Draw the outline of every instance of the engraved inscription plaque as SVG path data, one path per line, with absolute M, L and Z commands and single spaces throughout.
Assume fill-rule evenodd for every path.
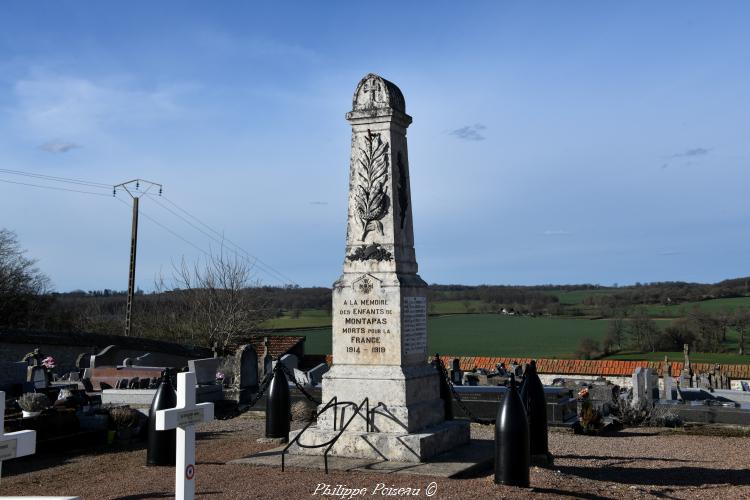
M 420 354 L 426 356 L 427 352 L 427 310 L 426 297 L 404 297 L 402 309 L 402 332 L 404 355 Z

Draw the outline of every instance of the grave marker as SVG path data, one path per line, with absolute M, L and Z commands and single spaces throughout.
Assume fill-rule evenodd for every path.
M 5 397 L 5 393 L 0 390 L 0 477 L 2 472 L 2 461 L 33 454 L 35 453 L 36 437 L 36 431 L 31 430 L 27 430 L 9 433 L 4 433 Z
M 214 403 L 206 403 L 196 404 L 196 375 L 191 371 L 177 374 L 177 407 L 169 409 L 156 411 L 156 431 L 176 429 L 176 453 L 175 496 L 177 500 L 191 500 L 195 498 L 195 424 L 202 422 L 213 420 L 214 416 Z

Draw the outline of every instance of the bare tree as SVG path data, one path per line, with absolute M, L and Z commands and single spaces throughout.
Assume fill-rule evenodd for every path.
M 601 349 L 599 342 L 589 337 L 585 337 L 580 339 L 578 347 L 575 352 L 575 356 L 580 359 L 588 360 L 593 358 Z
M 648 316 L 645 309 L 639 308 L 632 317 L 629 323 L 629 331 L 634 346 L 644 352 L 654 352 L 656 348 L 659 332 L 658 326 L 654 320 Z
M 158 314 L 171 311 L 161 319 L 182 340 L 210 347 L 223 352 L 240 337 L 252 334 L 262 322 L 271 317 L 273 312 L 261 294 L 258 280 L 254 277 L 252 264 L 237 254 L 228 252 L 222 247 L 218 253 L 212 253 L 207 257 L 190 264 L 183 258 L 179 265 L 173 265 L 172 286 L 168 288 L 161 277 L 157 283 L 157 291 L 171 290 L 164 299 L 173 302 L 172 307 L 160 308 Z
M 48 291 L 50 287 L 50 279 L 36 267 L 36 261 L 25 256 L 25 251 L 20 246 L 15 233 L 6 229 L 0 229 L 0 326 L 12 327 L 27 326 L 32 317 L 36 315 L 38 309 L 43 306 L 40 296 Z
M 616 345 L 618 349 L 622 349 L 624 344 L 627 330 L 625 321 L 623 317 L 618 315 L 608 322 L 606 334 L 611 346 Z
M 732 323 L 738 334 L 738 355 L 744 355 L 744 350 L 745 336 L 747 332 L 748 326 L 750 326 L 750 308 L 737 308 L 734 312 Z

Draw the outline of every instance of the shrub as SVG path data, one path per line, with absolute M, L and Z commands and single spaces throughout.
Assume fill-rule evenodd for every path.
M 136 427 L 140 419 L 140 412 L 127 406 L 114 408 L 109 411 L 109 415 L 116 429 L 120 430 L 132 428 Z
M 37 412 L 46 409 L 50 404 L 49 400 L 45 394 L 37 393 L 25 393 L 18 400 L 19 405 L 24 411 L 31 412 Z

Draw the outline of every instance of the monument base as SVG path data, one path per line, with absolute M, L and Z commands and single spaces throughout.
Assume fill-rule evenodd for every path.
M 329 456 L 335 456 L 414 463 L 422 462 L 444 452 L 469 443 L 470 439 L 470 422 L 461 420 L 453 420 L 444 422 L 415 433 L 368 432 L 353 430 L 344 431 L 329 452 Z M 315 445 L 330 441 L 338 435 L 340 431 L 310 427 L 305 432 L 301 439 L 303 445 Z M 303 448 L 294 443 L 289 449 L 289 453 L 307 455 L 323 455 L 325 448 Z M 300 431 L 291 431 L 289 437 L 290 441 L 294 439 Z

